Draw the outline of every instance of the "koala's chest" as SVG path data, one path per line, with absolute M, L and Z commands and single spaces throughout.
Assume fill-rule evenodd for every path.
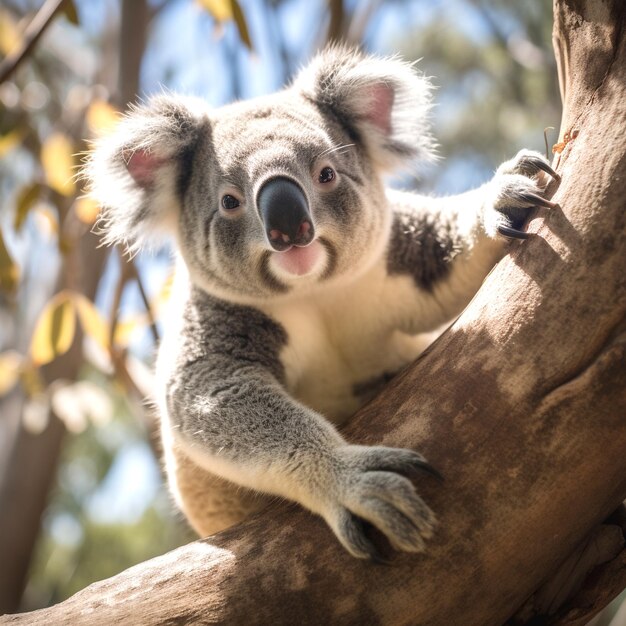
M 391 377 L 414 359 L 426 346 L 429 341 L 422 336 L 412 336 L 397 329 L 390 321 L 388 310 L 389 304 L 370 299 L 343 297 L 344 298 L 301 303 L 283 307 L 271 315 L 287 331 L 288 341 L 279 356 L 285 372 L 286 387 L 294 397 L 336 423 L 341 423 L 378 392 Z

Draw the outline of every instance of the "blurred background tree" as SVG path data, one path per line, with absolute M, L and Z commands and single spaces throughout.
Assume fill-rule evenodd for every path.
M 393 183 L 435 193 L 455 193 L 486 182 L 497 165 L 523 147 L 544 150 L 543 128 L 559 125 L 560 105 L 551 41 L 551 4 L 545 0 L 520 3 L 488 0 L 45 0 L 3 0 L 0 13 L 0 186 L 2 201 L 0 220 L 0 613 L 27 610 L 58 602 L 84 586 L 190 540 L 192 536 L 168 497 L 159 465 L 157 427 L 150 407 L 151 367 L 171 274 L 170 253 L 166 250 L 129 259 L 118 250 L 102 248 L 93 230 L 98 208 L 85 196 L 74 176 L 88 141 L 110 128 L 127 105 L 164 88 L 204 97 L 213 106 L 274 91 L 285 84 L 314 51 L 330 41 L 345 41 L 380 54 L 400 53 L 433 79 L 437 90 L 433 121 L 443 160 L 413 178 L 400 178 Z

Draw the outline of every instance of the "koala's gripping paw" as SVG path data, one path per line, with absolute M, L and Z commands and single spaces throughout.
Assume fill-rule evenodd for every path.
M 542 196 L 552 177 L 558 182 L 560 178 L 540 153 L 527 150 L 522 150 L 512 159 L 504 163 L 499 167 L 491 184 L 492 190 L 487 204 L 485 218 L 485 229 L 490 236 L 495 237 L 499 234 L 508 238 L 525 239 L 530 235 L 523 230 L 531 211 L 537 207 L 553 208 L 557 205 Z
M 379 552 L 365 534 L 363 519 L 371 523 L 384 533 L 394 548 L 409 552 L 421 552 L 425 550 L 424 540 L 432 536 L 436 521 L 434 514 L 417 494 L 410 480 L 399 474 L 419 470 L 441 478 L 438 472 L 428 464 L 422 456 L 410 450 L 384 447 L 346 446 L 339 449 L 337 483 L 333 493 L 334 499 L 324 507 L 323 515 L 345 548 L 356 557 L 382 561 Z

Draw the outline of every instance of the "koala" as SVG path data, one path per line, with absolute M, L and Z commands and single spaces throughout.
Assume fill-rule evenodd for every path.
M 204 537 L 233 524 L 261 508 L 272 495 L 294 500 L 323 518 L 346 549 L 357 558 L 377 558 L 377 550 L 366 535 L 364 521 L 378 528 L 398 551 L 421 552 L 437 521 L 406 475 L 413 470 L 437 473 L 416 450 L 350 444 L 338 428 L 395 374 L 415 359 L 424 347 L 423 336 L 459 315 L 495 263 L 505 254 L 507 240 L 527 237 L 523 229 L 533 208 L 555 206 L 542 196 L 549 181 L 559 177 L 539 153 L 524 151 L 500 166 L 486 185 L 458 196 L 435 198 L 385 188 L 384 175 L 433 157 L 434 144 L 428 119 L 432 91 L 428 80 L 399 58 L 381 58 L 334 46 L 319 53 L 288 87 L 275 94 L 211 109 L 202 101 L 165 93 L 130 111 L 111 136 L 97 143 L 85 168 L 91 191 L 102 207 L 101 223 L 107 242 L 125 244 L 132 252 L 160 236 L 173 237 L 177 252 L 177 269 L 171 312 L 165 324 L 156 367 L 158 402 L 168 476 L 175 498 L 195 530 Z

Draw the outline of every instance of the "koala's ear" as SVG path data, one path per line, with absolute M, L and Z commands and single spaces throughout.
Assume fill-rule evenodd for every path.
M 318 54 L 312 61 L 296 78 L 293 87 L 327 113 L 332 114 L 348 131 L 356 141 L 363 143 L 377 166 L 385 170 L 408 164 L 417 160 L 427 160 L 433 158 L 434 146 L 428 123 L 428 114 L 431 107 L 431 85 L 426 78 L 416 73 L 413 66 L 396 58 L 382 58 L 365 55 L 357 51 L 340 46 L 333 46 Z
M 88 182 L 89 192 L 101 205 L 101 217 L 98 226 L 104 234 L 106 243 L 122 243 L 135 250 L 153 234 L 166 234 L 175 232 L 182 190 L 190 175 L 191 158 L 203 131 L 207 129 L 209 124 L 206 107 L 200 100 L 171 95 L 160 95 L 152 99 L 145 105 L 133 108 L 118 125 L 112 134 L 98 141 L 88 157 L 83 173 Z

